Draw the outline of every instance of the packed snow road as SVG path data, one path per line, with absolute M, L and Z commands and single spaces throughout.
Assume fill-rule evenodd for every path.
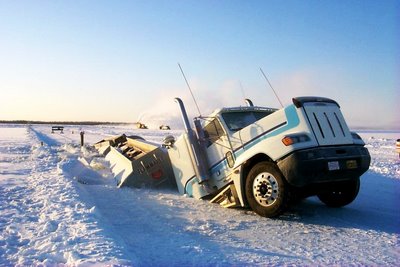
M 215 204 L 181 196 L 175 188 L 147 189 L 117 188 L 106 163 L 89 145 L 109 135 L 124 133 L 142 135 L 149 140 L 159 141 L 167 134 L 179 135 L 179 131 L 133 130 L 125 126 L 66 127 L 63 134 L 51 134 L 50 126 L 36 125 L 29 127 L 18 125 L 0 125 L 0 266 L 19 265 L 89 265 L 93 264 L 146 266 L 153 265 L 184 266 L 279 265 L 357 265 L 394 266 L 400 261 L 399 237 L 400 232 L 399 192 L 400 188 L 400 161 L 394 150 L 394 141 L 399 132 L 389 136 L 385 133 L 367 132 L 362 134 L 372 157 L 371 169 L 361 178 L 361 188 L 358 198 L 349 206 L 339 209 L 332 209 L 325 206 L 315 198 L 308 198 L 277 219 L 265 219 L 246 209 L 224 209 Z M 84 130 L 87 145 L 82 150 L 79 146 L 79 133 Z

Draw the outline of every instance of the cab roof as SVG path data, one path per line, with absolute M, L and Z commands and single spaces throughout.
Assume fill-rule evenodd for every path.
M 215 117 L 219 114 L 223 113 L 240 112 L 252 111 L 255 112 L 273 112 L 279 110 L 275 108 L 262 107 L 256 106 L 249 107 L 247 106 L 241 106 L 239 107 L 228 107 L 220 108 L 215 110 L 208 116 L 206 117 Z

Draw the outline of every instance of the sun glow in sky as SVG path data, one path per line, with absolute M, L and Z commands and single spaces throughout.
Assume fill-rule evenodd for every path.
M 203 115 L 221 106 L 244 105 L 243 97 L 251 98 L 256 105 L 279 107 L 279 103 L 261 75 L 260 67 L 264 70 L 284 104 L 289 104 L 293 96 L 316 95 L 333 98 L 341 105 L 344 115 L 351 127 L 374 127 L 399 130 L 400 70 L 400 2 L 387 0 L 381 1 L 362 0 L 358 1 L 273 1 L 181 1 L 100 1 L 96 0 L 74 1 L 0 1 L 0 120 L 34 120 L 107 121 L 166 120 L 180 116 L 174 97 L 181 96 L 191 114 L 198 113 L 177 64 L 181 63 Z

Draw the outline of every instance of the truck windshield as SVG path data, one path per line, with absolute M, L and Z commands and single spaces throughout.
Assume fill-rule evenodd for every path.
M 230 131 L 237 131 L 265 117 L 265 116 L 269 115 L 274 112 L 272 111 L 238 111 L 234 112 L 230 112 L 222 113 L 222 116 L 226 124 Z

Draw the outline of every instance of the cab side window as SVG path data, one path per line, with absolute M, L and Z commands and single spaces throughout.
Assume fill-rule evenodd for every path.
M 207 140 L 207 147 L 211 146 L 214 143 L 222 136 L 224 135 L 224 132 L 222 127 L 220 123 L 217 119 L 213 119 L 209 124 L 205 126 L 204 130 L 205 136 Z

